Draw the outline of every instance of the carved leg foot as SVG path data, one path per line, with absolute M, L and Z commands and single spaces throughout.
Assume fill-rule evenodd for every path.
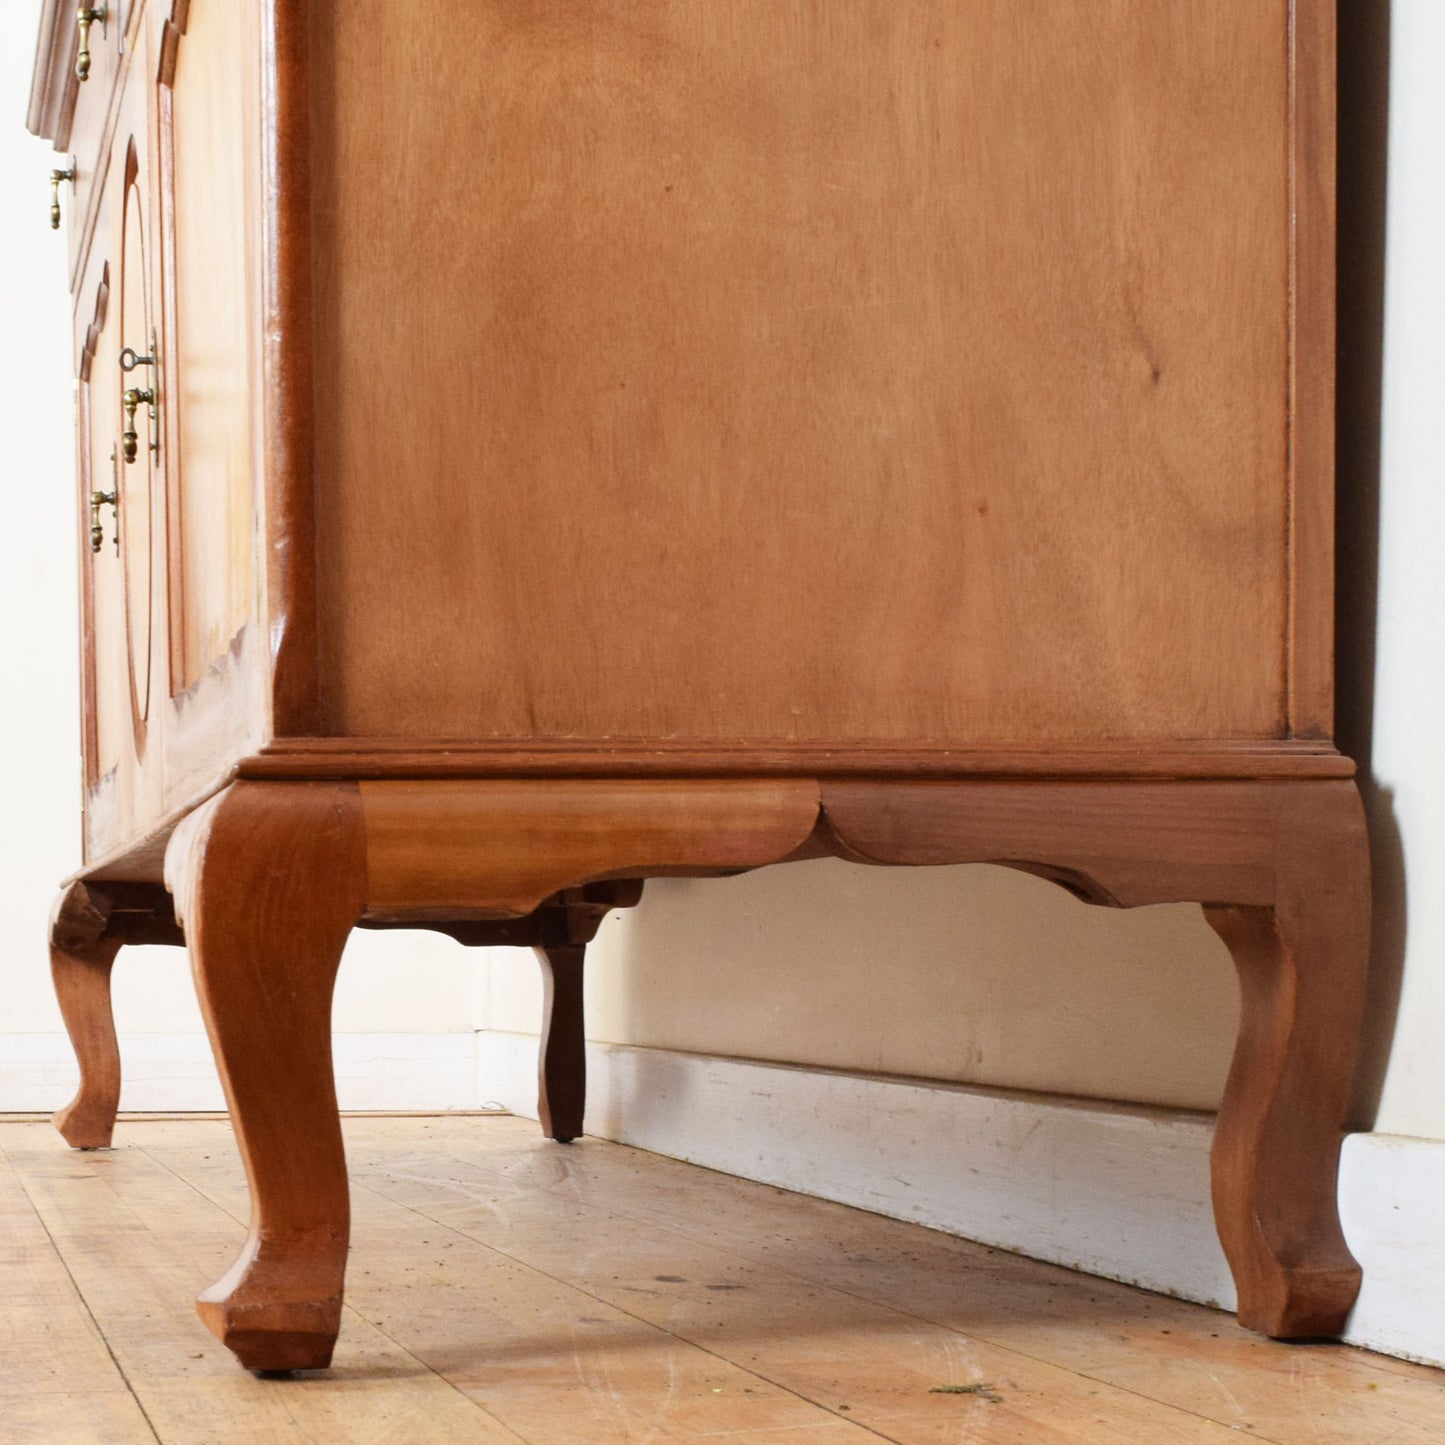
M 1338 1159 L 1364 1004 L 1370 913 L 1368 851 L 1363 810 L 1353 781 L 1331 779 L 1287 781 L 905 784 L 832 783 L 823 793 L 833 852 L 862 861 L 919 864 L 1001 860 L 1054 878 L 1092 901 L 1131 906 L 1168 901 L 1209 900 L 1206 915 L 1232 950 L 1243 988 L 1240 1038 L 1216 1131 L 1212 1172 L 1215 1221 L 1237 1285 L 1240 1323 L 1276 1337 L 1307 1338 L 1339 1335 L 1359 1287 L 1360 1272 L 1343 1239 L 1336 1203 Z
M 326 1367 L 339 1329 L 349 1228 L 349 1200 L 331 1060 L 330 1019 L 334 981 L 344 943 L 364 904 L 365 850 L 358 795 L 350 785 L 238 783 L 186 820 L 167 853 L 167 876 L 183 922 L 199 996 L 250 1186 L 251 1220 L 247 1243 L 235 1266 L 197 1301 L 201 1318 L 246 1367 L 267 1372 Z
M 121 941 L 105 936 L 109 912 L 108 900 L 78 882 L 62 893 L 53 912 L 50 933 L 51 970 L 56 994 L 80 1070 L 80 1083 L 74 1100 L 53 1115 L 54 1124 L 70 1146 L 80 1149 L 107 1148 L 111 1143 L 120 1096 L 121 1068 L 111 1002 L 111 971 Z
M 584 944 L 566 944 L 536 947 L 544 978 L 543 1030 L 539 1048 L 539 1116 L 545 1137 L 567 1144 L 582 1134 L 586 1092 L 585 1030 L 583 998 Z
M 1369 930 L 1369 876 L 1362 812 L 1352 785 L 1291 788 L 1278 799 L 1278 881 L 1275 907 L 1208 908 L 1205 915 L 1232 951 L 1241 982 L 1241 1032 L 1215 1135 L 1212 1162 L 1213 1196 L 1217 1227 L 1238 1287 L 1240 1323 L 1278 1338 L 1336 1337 L 1341 1333 L 1360 1286 L 1361 1272 L 1343 1237 L 1337 1207 L 1338 1162 L 1365 997 Z

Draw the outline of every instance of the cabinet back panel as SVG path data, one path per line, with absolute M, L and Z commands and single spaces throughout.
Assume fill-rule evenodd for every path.
M 1278 736 L 1284 732 L 1288 571 L 1289 50 L 1286 0 L 793 0 L 481 0 L 459 24 L 417 23 L 411 0 L 312 0 L 311 145 L 321 706 L 326 730 L 365 736 L 990 740 Z

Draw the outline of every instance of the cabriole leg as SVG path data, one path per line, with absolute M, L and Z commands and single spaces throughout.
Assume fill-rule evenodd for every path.
M 1364 1006 L 1369 942 L 1369 873 L 1362 812 L 1352 784 L 1281 788 L 1278 800 L 1278 896 L 1274 907 L 1208 908 L 1205 915 L 1233 953 L 1241 984 L 1241 1031 L 1217 1126 L 1212 1157 L 1212 1189 L 1217 1228 L 1237 1283 L 1241 1324 L 1279 1338 L 1335 1337 L 1341 1333 L 1360 1286 L 1361 1272 L 1343 1236 L 1337 1205 L 1338 1163 Z
M 56 995 L 80 1070 L 79 1088 L 72 1101 L 53 1115 L 54 1124 L 71 1147 L 81 1149 L 109 1148 L 119 1103 L 121 1068 L 111 1001 L 111 971 L 121 942 L 104 936 L 110 911 L 106 900 L 78 882 L 61 894 L 52 915 L 50 934 L 51 971 Z
M 534 950 L 541 964 L 544 983 L 543 1030 L 539 1046 L 539 1116 L 545 1136 L 566 1144 L 582 1135 L 586 1093 L 585 1030 L 583 998 L 584 944 L 539 946 Z
M 199 996 L 250 1186 L 252 1221 L 244 1250 L 233 1268 L 197 1301 L 201 1318 L 247 1368 L 269 1371 L 327 1367 L 339 1327 L 349 1226 L 349 1198 L 331 1060 L 330 1023 L 333 988 L 342 948 L 363 906 L 365 851 L 358 796 L 349 785 L 241 783 L 185 820 L 167 853 L 167 875 L 182 918 Z

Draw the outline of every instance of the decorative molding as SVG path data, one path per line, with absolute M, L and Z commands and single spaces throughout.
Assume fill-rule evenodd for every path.
M 588 1046 L 588 1132 L 711 1168 L 904 1219 L 1023 1254 L 1228 1310 L 1234 1308 L 1235 1293 L 1213 1225 L 1209 1188 L 1210 1115 L 967 1088 L 945 1083 L 813 1070 L 772 1063 L 593 1043 Z M 1364 1268 L 1364 1285 L 1345 1336 L 1353 1344 L 1432 1364 L 1445 1365 L 1445 1252 L 1445 1142 L 1359 1134 L 1345 1139 L 1339 1199 L 1348 1244 Z M 535 1119 L 537 1039 L 489 1030 L 478 1035 L 478 1099 Z
M 961 743 L 944 745 L 928 740 L 877 742 L 844 739 L 789 742 L 616 738 L 593 742 L 572 739 L 496 738 L 484 742 L 417 738 L 387 739 L 281 736 L 238 764 L 238 775 L 250 779 L 517 777 L 525 776 L 608 777 L 765 775 L 839 777 L 860 774 L 871 777 L 1005 779 L 1107 778 L 1117 780 L 1318 778 L 1354 776 L 1355 764 L 1327 743 L 1290 740 L 1104 742 L 1065 748 L 1035 744 Z
M 27 117 L 27 127 L 32 134 L 51 141 L 58 152 L 67 148 L 77 89 L 74 66 L 78 42 L 75 21 L 75 6 L 63 0 L 43 0 Z

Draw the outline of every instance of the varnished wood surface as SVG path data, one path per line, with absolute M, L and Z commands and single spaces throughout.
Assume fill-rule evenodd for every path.
M 1369 859 L 1358 791 L 1350 780 L 900 782 L 832 780 L 396 780 L 353 782 L 238 782 L 191 814 L 170 839 L 165 864 L 253 1189 L 252 1235 L 238 1264 L 202 1301 L 210 1324 L 251 1368 L 291 1368 L 328 1358 L 340 1316 L 348 1194 L 327 1045 L 331 990 L 345 937 L 358 921 L 430 921 L 448 930 L 473 920 L 519 919 L 579 888 L 584 931 L 525 939 L 544 947 L 552 978 L 540 1079 L 549 1133 L 574 1138 L 583 1106 L 580 944 L 600 916 L 586 889 L 598 880 L 721 873 L 827 854 L 884 866 L 994 862 L 1048 876 L 1091 901 L 1119 906 L 1202 900 L 1237 958 L 1245 996 L 1240 1036 L 1213 1157 L 1215 1215 L 1247 1324 L 1285 1338 L 1339 1334 L 1360 1284 L 1339 1226 L 1335 1178 L 1368 967 Z M 602 890 L 597 905 L 636 900 Z
M 312 6 L 310 104 L 322 731 L 381 736 L 946 741 L 1287 736 L 1290 214 L 1289 8 L 1285 0 L 1204 0 L 1132 7 L 1039 3 L 692 4 L 637 10 L 619 0 L 475 7 L 467 46 L 399 0 L 363 8 L 327 0 Z M 1320 523 L 1330 480 L 1315 459 L 1295 475 Z M 1328 116 L 1316 115 L 1295 168 L 1315 166 Z M 1313 386 L 1311 428 L 1329 427 Z
M 1266 790 L 1275 825 L 1276 896 L 1272 908 L 1206 909 L 1206 916 L 1232 951 L 1241 983 L 1241 1033 L 1219 1116 L 1211 1168 L 1215 1211 L 1224 1248 L 1241 1289 L 1240 1322 L 1273 1334 L 1303 1337 L 1337 1334 L 1360 1286 L 1360 1270 L 1341 1231 L 1334 1186 L 1361 1028 L 1370 958 L 1370 861 L 1363 806 L 1353 786 L 1327 784 L 1307 789 L 1278 787 Z
M 117 857 L 243 761 L 248 776 L 567 772 L 794 773 L 1008 774 L 1020 740 L 1202 736 L 1199 756 L 1021 759 L 1021 772 L 1220 776 L 1343 768 L 1341 761 L 1233 753 L 1242 735 L 1328 734 L 1331 2 L 1263 4 L 1184 5 L 1125 15 L 1058 4 L 877 7 L 846 22 L 729 0 L 736 26 L 689 5 L 639 24 L 614 25 L 615 0 L 538 8 L 523 21 L 485 5 L 476 24 L 495 41 L 487 79 L 431 27 L 373 26 L 346 7 L 277 0 L 223 17 L 161 0 L 118 10 L 100 36 L 92 81 L 74 86 L 72 17 L 44 5 L 30 123 L 85 151 L 71 229 L 77 267 L 102 240 L 99 181 L 130 135 L 162 137 L 151 180 L 166 365 L 167 503 L 151 561 L 172 626 L 160 640 L 177 697 L 147 723 L 167 769 L 96 792 L 93 859 Z M 324 510 L 337 604 L 318 671 L 312 497 L 314 335 L 331 424 L 399 369 L 438 414 L 379 431 Z M 345 664 L 346 637 L 366 640 L 345 694 L 369 687 L 415 717 L 382 720 L 403 756 L 358 737 L 348 760 L 253 755 L 271 721 L 283 735 L 322 724 L 314 689 Z M 454 200 L 485 173 L 490 205 L 439 210 L 425 199 L 427 146 L 452 146 L 447 107 L 497 119 L 473 138 L 467 168 L 448 170 Z M 253 466 L 235 464 L 246 446 L 264 458 L 266 606 L 249 568 Z M 398 488 L 372 485 L 373 469 L 430 468 L 401 526 L 366 511 Z M 1287 328 L 1209 328 L 1226 314 L 1254 314 L 1288 274 Z M 425 287 L 370 283 L 394 246 L 428 258 Z M 496 359 L 479 407 L 447 405 L 445 385 Z M 418 314 L 373 348 L 365 332 L 413 290 Z M 458 717 L 472 756 L 439 758 L 424 742 Z M 647 167 L 656 124 L 676 145 L 660 194 Z M 370 627 L 371 599 L 414 596 L 423 631 L 404 607 Z M 548 565 L 517 566 L 517 525 L 544 544 Z M 983 763 L 938 745 L 959 735 L 996 744 Z M 327 357 L 344 306 L 360 308 L 342 356 Z M 432 627 L 485 658 L 413 644 Z M 189 469 L 223 505 L 182 505 Z M 450 610 L 480 603 L 486 626 L 456 628 Z M 383 172 L 399 139 L 409 148 L 394 186 Z M 247 408 L 241 374 L 262 387 L 263 413 Z M 492 437 L 501 471 L 470 453 Z M 250 57 L 209 75 L 221 50 Z M 372 137 L 392 109 L 412 121 Z M 315 319 L 313 280 L 333 309 Z M 1266 453 L 1288 431 L 1279 468 Z
M 109 919 L 109 901 L 76 883 L 59 896 L 52 914 L 50 936 L 52 979 L 65 1024 L 81 1070 L 77 1095 L 55 1114 L 53 1121 L 67 1143 L 78 1150 L 109 1147 L 120 1097 L 121 1065 L 111 1004 L 110 976 L 121 940 L 106 936 Z
M 363 782 L 359 787 L 366 842 L 368 912 L 381 917 L 474 908 L 483 916 L 525 915 L 558 889 L 612 876 L 739 870 L 782 860 L 806 843 L 818 818 L 818 790 L 815 782 L 782 779 L 773 781 L 485 782 L 466 784 Z M 240 783 L 237 790 L 266 788 L 283 796 L 291 785 Z
M 346 1322 L 331 1371 L 282 1381 L 244 1376 L 200 1328 L 185 1298 L 184 1279 L 222 1267 L 247 1210 L 243 1175 L 224 1120 L 122 1121 L 112 1153 L 68 1156 L 45 1124 L 0 1123 L 0 1207 L 9 1246 L 0 1263 L 9 1329 L 0 1342 L 0 1422 L 19 1439 L 191 1444 L 224 1432 L 239 1445 L 331 1440 L 388 1445 L 422 1420 L 428 1442 L 501 1441 L 562 1445 L 721 1438 L 757 1445 L 887 1439 L 910 1445 L 975 1438 L 1009 1444 L 1258 1440 L 1284 1445 L 1433 1445 L 1445 1432 L 1442 1374 L 1346 1347 L 1277 1346 L 1241 1330 L 1220 1313 L 1003 1254 L 930 1231 L 590 1139 L 565 1152 L 539 1139 L 530 1120 L 457 1117 L 345 1120 L 356 1186 L 355 1259 Z M 984 1383 L 1001 1399 L 931 1394 L 935 1385 Z
M 201 1317 L 244 1366 L 260 1369 L 320 1368 L 329 1363 L 340 1318 L 349 1224 L 348 1192 L 331 1061 L 331 1001 L 342 949 L 364 903 L 366 868 L 359 799 L 354 788 L 314 783 L 282 789 L 248 784 L 229 790 L 190 815 L 171 840 L 166 859 L 167 882 L 185 931 L 197 992 L 252 1192 L 251 1227 L 239 1260 L 198 1302 Z
M 277 733 L 306 733 L 317 729 L 319 676 L 313 413 L 311 174 L 309 6 L 292 0 L 267 0 L 261 8 L 262 220 L 262 283 L 265 491 L 268 545 L 264 551 L 265 633 L 271 652 L 269 725 Z
M 241 760 L 235 775 L 260 781 L 351 780 L 420 780 L 537 777 L 658 777 L 799 776 L 1006 779 L 1201 780 L 1352 777 L 1356 765 L 1331 747 L 1308 743 L 1220 746 L 1203 753 L 1190 744 L 1080 750 L 1037 748 L 897 751 L 857 747 L 818 753 L 805 750 L 694 748 L 645 744 L 623 747 L 545 746 L 530 740 L 524 746 L 487 748 L 458 743 L 294 738 L 284 740 Z M 207 786 L 207 769 L 198 765 L 194 774 L 167 779 L 189 789 L 177 792 L 162 820 L 131 843 L 96 855 L 76 876 L 159 881 L 165 844 L 183 814 L 233 779 L 224 773 Z M 260 664 L 240 659 L 234 669 L 219 668 L 219 680 L 234 679 L 236 697 Z M 207 733 L 191 727 L 188 741 L 205 740 Z M 207 714 L 219 728 L 221 716 L 213 709 Z
M 169 355 L 172 360 L 168 434 L 173 450 L 169 471 L 171 567 L 169 604 L 172 621 L 171 692 L 193 689 L 257 612 L 254 545 L 261 352 L 259 313 L 259 239 L 250 223 L 259 202 L 256 147 L 247 140 L 258 128 L 258 72 L 254 6 L 186 6 L 185 29 L 175 29 L 169 83 L 158 90 L 165 212 L 169 228 L 166 261 Z
M 1335 464 L 1336 0 L 1293 0 L 1290 93 L 1292 225 L 1290 263 L 1290 600 L 1288 670 L 1290 732 L 1296 737 L 1326 738 L 1334 734 L 1334 486 Z
M 98 552 L 91 546 L 89 500 L 92 491 L 118 493 L 118 472 L 115 456 L 120 430 L 119 392 L 114 379 L 113 356 L 119 351 L 116 307 L 109 243 L 95 255 L 82 281 L 75 318 L 77 366 L 77 454 L 76 519 L 78 571 L 81 589 L 81 695 L 84 712 L 82 738 L 86 790 L 118 771 L 129 734 L 129 709 L 127 701 L 122 559 L 116 542 L 118 521 L 112 507 L 101 509 L 102 541 Z M 88 818 L 87 841 L 92 847 L 103 837 L 117 842 L 129 832 L 129 778 L 118 781 L 116 815 L 108 827 L 101 817 Z M 108 206 L 103 206 L 104 225 L 108 231 Z
M 84 734 L 87 757 L 86 856 L 92 866 L 125 857 L 120 877 L 160 877 L 147 842 L 201 795 L 223 786 L 235 758 L 262 742 L 269 719 L 269 655 L 259 627 L 250 450 L 260 417 L 256 390 L 237 383 L 257 363 L 250 338 L 258 335 L 260 240 L 246 222 L 253 208 L 217 203 L 241 186 L 256 193 L 259 157 L 237 137 L 256 129 L 256 96 L 239 78 L 252 72 L 241 53 L 256 40 L 219 44 L 202 25 L 198 66 L 231 145 L 225 156 L 214 133 L 182 116 L 182 152 L 208 151 L 185 188 L 195 195 L 178 233 L 191 243 L 185 260 L 187 315 L 212 336 L 219 317 L 242 313 L 213 352 L 178 346 L 176 213 L 169 85 L 157 85 L 158 66 L 172 80 L 183 55 L 183 34 L 172 22 L 184 6 L 126 5 L 122 50 L 120 21 L 113 15 L 105 42 L 120 58 L 87 81 L 76 116 L 82 184 L 68 222 L 77 259 L 76 332 L 81 467 L 77 513 L 84 611 Z M 122 384 L 149 384 L 144 372 L 125 378 L 117 365 L 122 345 L 144 352 L 153 328 L 161 345 L 161 450 L 128 467 L 110 460 L 120 441 Z M 121 493 L 120 554 L 110 543 L 116 525 L 104 508 L 105 542 L 99 555 L 89 552 L 87 499 L 92 489 Z M 208 657 L 184 676 L 185 629 L 210 612 L 210 634 L 190 650 Z M 182 508 L 182 437 L 205 494 Z M 199 414 L 202 437 L 183 433 L 180 418 Z M 214 424 L 217 408 L 230 416 L 230 436 Z M 209 71 L 221 70 L 235 83 L 216 87 Z M 229 470 L 208 464 L 229 451 Z
M 967 777 L 1069 777 L 1112 779 L 1203 779 L 1354 776 L 1355 764 L 1328 745 L 1282 741 L 1268 744 L 1166 741 L 1146 746 L 1102 744 L 1086 748 L 1051 745 L 944 748 L 921 740 L 912 746 L 865 743 L 759 745 L 736 740 L 711 743 L 677 741 L 621 740 L 591 744 L 522 739 L 484 744 L 460 739 L 280 738 L 238 764 L 239 776 L 258 779 L 355 778 L 359 779 L 530 776 L 845 775 Z

